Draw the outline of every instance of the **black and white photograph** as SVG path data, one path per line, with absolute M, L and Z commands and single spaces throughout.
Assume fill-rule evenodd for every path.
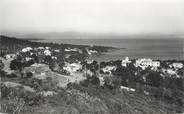
M 0 0 L 0 98 L 0 114 L 61 114 L 184 114 L 184 0 Z

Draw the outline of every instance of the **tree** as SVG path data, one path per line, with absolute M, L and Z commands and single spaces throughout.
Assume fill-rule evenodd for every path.
M 27 72 L 26 74 L 26 78 L 31 78 L 33 75 L 33 73 L 31 72 Z
M 119 77 L 114 76 L 116 77 L 106 77 L 105 80 L 105 84 L 104 85 L 108 87 L 110 89 L 116 89 L 120 87 L 121 85 L 121 78 Z
M 36 54 L 33 54 L 32 57 L 33 57 L 35 62 L 38 63 L 39 63 L 38 55 L 37 57 Z
M 160 86 L 163 79 L 162 78 L 158 72 L 151 72 L 146 78 L 146 83 L 152 86 L 159 87 Z
M 22 71 L 23 65 L 21 62 L 22 61 L 20 61 L 16 59 L 11 61 L 10 66 L 11 70 L 17 70 Z
M 95 85 L 99 85 L 100 83 L 100 81 L 98 77 L 94 76 L 93 75 L 90 79 L 91 84 Z
M 184 68 L 180 69 L 178 69 L 178 74 L 179 76 L 183 76 L 184 79 Z
M 33 63 L 34 65 L 34 60 L 32 59 L 28 61 L 23 64 L 25 66 L 23 67 L 28 67 L 32 65 Z
M 47 64 L 51 64 L 53 61 L 51 57 L 52 56 L 47 56 L 44 58 L 44 62 Z
M 4 67 L 4 62 L 3 64 L 2 60 L 0 60 L 0 69 L 1 71 Z

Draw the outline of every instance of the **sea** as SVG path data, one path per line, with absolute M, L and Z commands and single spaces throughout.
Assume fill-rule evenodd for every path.
M 150 58 L 155 60 L 159 59 L 160 60 L 174 60 L 172 59 L 179 60 L 184 60 L 184 39 L 180 38 L 170 39 L 138 39 L 134 38 L 136 39 L 49 39 L 39 40 L 39 42 L 45 42 L 60 43 L 69 44 L 86 45 L 90 45 L 109 46 L 119 48 L 118 50 L 112 50 L 106 53 L 104 53 L 99 56 L 93 56 L 93 59 L 99 61 L 107 61 L 111 60 L 124 59 L 125 57 L 129 57 L 130 59 L 145 58 Z

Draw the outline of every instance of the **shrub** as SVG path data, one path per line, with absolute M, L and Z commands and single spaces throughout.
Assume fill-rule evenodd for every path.
M 7 113 L 7 112 L 10 113 L 15 113 L 24 112 L 22 111 L 27 110 L 27 107 L 34 106 L 38 106 L 44 102 L 44 98 L 39 94 L 31 92 L 25 91 L 23 88 L 19 87 L 14 88 L 12 87 L 6 87 L 5 85 L 1 85 L 2 98 L 1 100 L 3 101 L 1 105 L 2 107 L 1 106 L 1 111 Z

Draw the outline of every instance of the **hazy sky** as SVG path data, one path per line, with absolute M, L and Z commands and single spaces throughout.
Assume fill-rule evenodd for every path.
M 184 0 L 0 0 L 0 31 L 11 31 L 34 32 L 57 32 L 70 31 L 89 32 L 104 33 L 109 32 L 127 34 L 152 33 L 174 34 L 180 33 L 184 33 Z

